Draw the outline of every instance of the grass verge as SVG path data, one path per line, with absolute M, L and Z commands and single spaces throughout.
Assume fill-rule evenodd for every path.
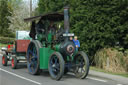
M 5 47 L 9 44 L 4 44 L 0 43 L 0 49 L 3 47 Z
M 114 75 L 120 75 L 118 76 L 128 77 L 128 73 L 115 73 L 104 70 L 99 68 L 93 67 L 91 65 L 90 69 L 95 71 L 102 72 Z

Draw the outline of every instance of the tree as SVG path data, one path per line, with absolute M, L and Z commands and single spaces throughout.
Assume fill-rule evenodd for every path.
M 0 0 L 0 36 L 5 36 L 7 31 L 8 31 L 9 23 L 10 22 L 8 18 L 7 17 L 7 16 L 11 16 L 11 13 L 9 12 L 8 5 L 8 1 L 6 0 Z
M 118 42 L 119 44 L 119 46 L 125 48 L 123 49 L 128 49 L 128 9 L 128 0 L 88 0 L 39 0 L 38 8 L 39 14 L 43 14 L 49 12 L 62 11 L 62 10 L 65 5 L 69 5 L 70 7 L 70 26 L 71 32 L 74 32 L 78 37 L 81 43 L 81 45 L 80 49 L 85 51 L 91 57 L 89 57 L 92 62 L 94 60 L 93 56 L 97 50 L 98 50 L 105 47 L 115 47 Z
M 10 24 L 9 29 L 10 29 L 14 32 L 17 30 L 28 30 L 29 28 L 29 24 L 24 22 L 24 18 L 26 18 L 30 16 L 29 13 L 28 9 L 28 5 L 24 2 L 20 0 L 20 3 L 17 4 L 17 7 L 13 6 L 15 7 L 12 6 L 12 10 L 14 11 L 11 12 L 12 14 L 13 15 L 8 17 L 8 18 L 10 21 L 9 26 Z
M 39 0 L 38 6 L 37 11 L 38 9 L 39 14 L 44 14 L 50 12 L 54 12 L 62 10 L 64 6 L 65 2 L 65 1 L 69 1 L 67 0 Z

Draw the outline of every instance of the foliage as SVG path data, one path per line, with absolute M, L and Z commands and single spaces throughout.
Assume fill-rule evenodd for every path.
M 104 69 L 110 72 L 128 72 L 128 51 L 125 51 L 124 53 L 120 51 L 116 50 L 118 49 L 112 48 L 103 48 L 105 49 L 101 49 L 96 52 L 94 59 L 94 61 L 97 67 L 100 68 Z
M 12 30 L 14 32 L 17 30 L 25 30 L 29 29 L 29 24 L 24 22 L 24 18 L 30 17 L 29 16 L 30 13 L 29 13 L 27 4 L 25 3 L 21 0 L 18 0 L 20 1 L 16 3 L 15 0 L 13 0 L 14 2 L 10 5 L 17 4 L 17 6 L 12 6 L 12 10 L 14 11 L 11 12 L 12 16 L 8 16 L 8 18 L 10 21 L 9 26 L 10 24 L 9 29 Z
M 123 72 L 119 73 L 121 72 L 115 72 L 117 73 L 113 72 L 107 71 L 103 69 L 92 66 L 91 65 L 90 69 L 95 71 L 102 72 L 109 74 L 121 76 L 126 77 L 128 78 L 128 72 Z
M 9 9 L 13 11 L 15 9 L 18 7 L 19 7 L 19 5 L 24 1 L 22 0 L 8 0 L 8 5 Z
M 29 13 L 27 4 L 22 1 L 24 0 L 0 0 L 0 36 L 9 37 L 15 37 L 15 31 L 18 30 L 22 30 L 26 29 L 25 30 L 29 28 L 28 25 L 28 23 L 25 23 L 23 19 L 29 16 Z
M 8 30 L 9 24 L 8 23 L 10 22 L 7 17 L 8 16 L 12 15 L 11 14 L 9 11 L 8 6 L 8 1 L 6 0 L 0 0 L 0 35 L 4 35 L 2 36 L 6 35 L 6 33 Z
M 15 39 L 16 38 L 4 37 L 0 37 L 0 43 L 5 44 L 13 43 Z
M 80 49 L 85 51 L 90 57 L 89 57 L 92 62 L 94 58 L 95 57 L 92 57 L 96 52 L 99 49 L 106 47 L 115 47 L 117 44 L 117 42 L 119 46 L 125 49 L 127 49 L 128 47 L 128 28 L 127 30 L 128 24 L 128 1 L 126 0 L 39 0 L 38 8 L 37 9 L 39 12 L 39 14 L 43 14 L 49 12 L 62 11 L 62 10 L 65 5 L 69 5 L 70 7 L 70 24 L 71 32 L 74 32 L 78 37 L 81 43 L 81 47 Z

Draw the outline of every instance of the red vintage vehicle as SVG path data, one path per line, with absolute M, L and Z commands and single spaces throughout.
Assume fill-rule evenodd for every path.
M 30 42 L 30 41 L 31 40 L 27 39 L 22 38 L 24 39 L 20 39 L 17 37 L 16 41 L 15 39 L 15 44 L 9 45 L 8 45 L 6 50 L 4 50 L 5 52 L 2 57 L 2 62 L 3 66 L 7 66 L 9 60 L 10 62 L 11 60 L 11 65 L 13 69 L 16 69 L 17 65 L 17 63 L 19 63 L 21 61 L 26 61 L 26 54 L 27 48 Z M 18 35 L 19 34 L 15 35 L 18 36 Z

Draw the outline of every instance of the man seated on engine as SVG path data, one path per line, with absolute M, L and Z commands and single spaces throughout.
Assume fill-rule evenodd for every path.
M 80 43 L 78 39 L 77 41 L 77 36 L 75 36 L 73 40 L 74 43 L 76 47 L 76 51 L 78 51 L 79 46 L 80 48 Z
M 47 33 L 49 37 L 47 38 L 49 38 L 48 41 L 55 40 L 56 40 L 56 28 L 57 28 L 53 21 L 50 21 L 50 26 L 48 28 L 48 33 Z
M 50 34 L 51 32 L 53 36 L 56 32 L 56 27 L 53 21 L 50 21 L 50 26 L 48 27 L 48 31 Z
M 73 39 L 71 35 L 69 39 L 69 40 L 73 41 Z

